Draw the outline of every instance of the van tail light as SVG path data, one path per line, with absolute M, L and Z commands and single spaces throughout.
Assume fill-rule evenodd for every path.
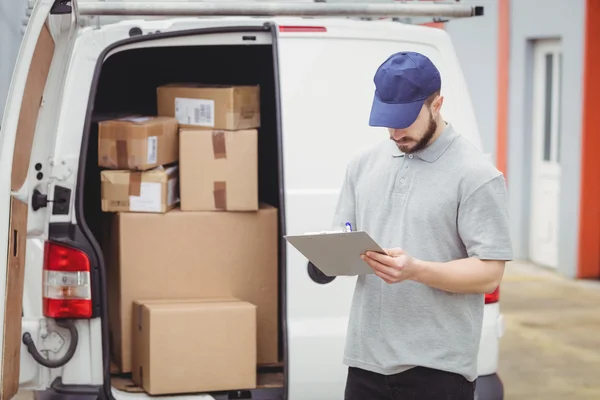
M 90 275 L 90 262 L 86 253 L 74 248 L 51 242 L 46 242 L 45 249 L 43 279 L 43 312 L 46 317 L 55 318 L 90 318 L 92 314 L 92 309 Z
M 493 291 L 493 292 L 485 294 L 485 304 L 488 304 L 495 303 L 499 302 L 499 287 Z
M 282 32 L 301 32 L 308 33 L 323 32 L 327 32 L 327 31 L 326 27 L 320 26 L 279 26 L 279 31 Z

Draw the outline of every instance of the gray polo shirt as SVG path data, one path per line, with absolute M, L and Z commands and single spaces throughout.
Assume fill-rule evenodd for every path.
M 345 222 L 351 222 L 354 229 L 367 231 L 384 248 L 400 247 L 414 257 L 428 261 L 443 262 L 470 257 L 492 260 L 512 260 L 505 178 L 484 155 L 449 125 L 435 142 L 421 151 L 408 155 L 403 154 L 392 140 L 387 140 L 358 156 L 349 164 L 334 218 L 334 229 L 342 229 Z M 344 364 L 383 374 L 394 374 L 418 365 L 462 374 L 471 382 L 477 377 L 477 359 L 483 318 L 484 294 L 454 294 L 411 281 L 388 284 L 375 275 L 361 276 L 357 280 L 350 316 L 344 360 Z

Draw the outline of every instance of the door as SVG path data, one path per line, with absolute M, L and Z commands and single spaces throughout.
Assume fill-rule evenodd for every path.
M 73 25 L 68 22 L 60 26 L 60 16 L 51 16 L 54 0 L 38 0 L 30 16 L 15 66 L 7 99 L 0 136 L 0 225 L 0 242 L 9 244 L 0 247 L 0 298 L 3 302 L 0 306 L 0 400 L 12 398 L 20 388 L 32 388 L 47 384 L 41 376 L 47 376 L 29 354 L 22 342 L 22 333 L 29 332 L 38 349 L 40 319 L 29 320 L 23 306 L 24 302 L 26 257 L 39 256 L 29 246 L 28 231 L 43 232 L 47 221 L 42 212 L 32 216 L 30 202 L 33 187 L 38 185 L 36 175 L 43 173 L 31 167 L 32 153 L 37 133 L 52 138 L 51 126 L 52 112 L 43 111 L 45 100 L 53 104 L 55 90 L 47 90 L 52 67 L 55 75 L 63 75 L 67 57 L 55 57 L 58 61 L 53 64 L 59 40 L 64 33 L 70 34 Z M 52 146 L 43 146 L 37 156 L 41 159 L 49 159 Z M 41 290 L 41 281 L 36 281 L 28 290 L 38 295 Z M 44 133 L 39 131 L 37 126 L 44 126 Z M 61 55 L 65 56 L 67 51 L 61 51 Z M 62 40 L 63 45 L 69 41 Z
M 390 24 L 380 30 L 366 30 L 369 35 L 346 21 L 334 22 L 329 20 L 325 26 L 315 26 L 279 26 L 279 47 L 286 223 L 287 234 L 344 228 L 332 226 L 337 200 L 348 163 L 356 155 L 390 137 L 386 129 L 368 127 L 368 120 L 374 92 L 373 76 L 381 62 L 400 49 L 418 51 L 428 55 L 439 68 L 445 78 L 442 90 L 446 98 L 444 115 L 478 145 L 479 140 L 468 96 L 464 90 L 464 82 L 451 47 L 436 48 L 435 44 L 401 41 L 413 32 L 399 24 Z M 342 361 L 351 302 L 357 277 L 338 277 L 331 281 L 308 269 L 306 260 L 292 245 L 287 245 L 287 317 L 289 360 L 289 397 L 294 398 L 336 399 L 343 393 L 347 370 Z
M 560 181 L 561 168 L 560 164 L 561 112 L 560 101 L 561 97 L 562 53 L 560 40 L 545 40 L 536 42 L 534 49 L 534 53 L 532 121 L 532 169 L 531 184 L 530 259 L 535 263 L 556 269 L 558 261 L 558 232 Z

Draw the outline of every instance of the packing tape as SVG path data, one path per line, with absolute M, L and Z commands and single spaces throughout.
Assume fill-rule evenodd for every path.
M 226 150 L 225 131 L 213 131 L 212 136 L 212 141 L 214 157 L 216 159 L 226 159 Z
M 130 171 L 129 174 L 129 196 L 140 196 L 141 192 L 141 190 L 142 172 L 134 171 Z
M 226 189 L 226 182 L 222 181 L 215 181 L 214 184 L 214 190 L 213 188 L 215 208 L 218 210 L 226 210 L 227 201 L 226 200 L 227 196 Z
M 117 163 L 117 168 L 127 168 L 128 166 L 128 156 L 127 141 L 125 140 L 116 140 Z

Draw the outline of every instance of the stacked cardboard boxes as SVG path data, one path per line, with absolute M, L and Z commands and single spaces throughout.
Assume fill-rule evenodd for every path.
M 259 87 L 255 86 L 215 86 L 174 84 L 158 87 L 158 119 L 177 123 L 178 150 L 177 156 L 179 207 L 174 206 L 168 182 L 158 175 L 176 173 L 171 170 L 151 170 L 132 178 L 141 180 L 139 192 L 145 191 L 143 184 L 167 182 L 158 208 L 156 201 L 143 207 L 131 201 L 131 173 L 113 171 L 106 189 L 103 178 L 103 211 L 116 211 L 107 232 L 106 261 L 108 268 L 110 339 L 113 359 L 122 373 L 131 373 L 135 383 L 152 395 L 256 388 L 257 364 L 278 363 L 278 310 L 277 209 L 258 201 L 258 129 L 260 125 Z M 100 150 L 99 162 L 110 166 L 153 164 L 148 161 L 149 143 L 132 142 L 152 135 L 129 132 L 123 140 L 123 128 L 117 128 L 110 138 L 131 143 L 124 156 L 125 144 L 107 143 Z M 123 122 L 110 121 L 106 127 Z
M 175 207 L 179 198 L 177 185 L 178 179 L 179 140 L 177 119 L 171 117 L 134 116 L 99 122 L 98 145 L 98 163 L 101 168 L 107 168 L 101 174 L 102 210 L 106 212 L 165 212 Z
M 255 211 L 259 210 L 258 197 L 258 129 L 260 125 L 259 86 L 208 86 L 193 84 L 173 84 L 158 87 L 158 114 L 167 116 L 176 117 L 180 125 L 181 187 L 181 209 L 187 211 Z

